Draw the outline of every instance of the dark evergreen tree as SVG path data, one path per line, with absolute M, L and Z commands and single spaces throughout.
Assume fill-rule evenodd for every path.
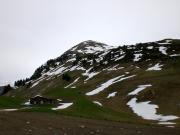
M 11 90 L 12 90 L 12 88 L 9 83 L 8 85 L 4 86 L 4 89 L 2 95 L 6 94 L 7 93 Z
M 42 72 L 45 68 L 46 67 L 43 66 L 39 67 L 39 68 L 35 70 L 34 74 L 32 75 L 30 79 L 33 80 L 38 78 L 41 77 Z
M 86 60 L 82 60 L 82 65 L 83 67 L 87 67 L 88 66 L 88 62 Z
M 125 55 L 126 54 L 123 60 L 127 62 L 130 61 L 132 61 L 134 58 L 135 57 L 132 50 L 128 49 L 125 51 Z
M 66 81 L 70 81 L 71 80 L 71 76 L 67 73 L 66 73 L 62 75 L 62 79 Z

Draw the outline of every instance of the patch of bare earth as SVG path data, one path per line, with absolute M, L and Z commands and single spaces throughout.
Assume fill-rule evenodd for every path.
M 69 117 L 56 115 L 51 115 L 43 113 L 17 112 L 0 112 L 0 135 L 179 135 L 180 131 L 180 128 L 170 128 L 154 126 L 137 125 L 133 124 L 129 124 L 113 122 L 88 119 L 80 118 Z

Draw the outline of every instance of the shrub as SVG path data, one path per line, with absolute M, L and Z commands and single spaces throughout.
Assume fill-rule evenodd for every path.
M 3 95 L 7 93 L 11 90 L 12 90 L 11 86 L 9 84 L 5 86 L 4 85 L 4 90 L 2 94 Z
M 62 79 L 66 81 L 70 81 L 71 80 L 71 76 L 67 73 L 66 73 L 62 75 Z

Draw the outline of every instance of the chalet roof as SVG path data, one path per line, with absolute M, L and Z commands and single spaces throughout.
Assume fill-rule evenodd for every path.
M 48 98 L 38 95 L 35 96 L 29 99 L 33 100 L 31 99 L 36 99 L 49 100 L 58 100 L 56 99 Z

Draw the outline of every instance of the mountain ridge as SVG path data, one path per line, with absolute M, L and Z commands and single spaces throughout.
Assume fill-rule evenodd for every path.
M 46 65 L 51 66 L 55 66 L 55 63 L 52 62 L 56 62 L 57 65 L 61 63 L 62 65 L 68 58 L 70 62 L 73 58 L 77 58 L 79 56 L 74 57 L 74 56 L 80 54 L 78 55 L 87 54 L 94 54 L 104 52 L 108 52 L 108 50 L 116 49 L 118 48 L 123 49 L 121 48 L 126 47 L 131 50 L 129 51 L 133 51 L 132 50 L 131 48 L 136 47 L 143 45 L 153 47 L 153 46 L 156 47 L 163 45 L 162 46 L 166 45 L 165 46 L 169 44 L 168 42 L 171 41 L 173 41 L 173 39 L 166 39 L 158 41 L 155 42 L 141 43 L 134 45 L 122 46 L 114 46 L 114 47 L 106 45 L 107 44 L 97 42 L 95 41 L 90 40 L 84 41 L 68 50 L 63 54 L 59 57 L 54 59 L 52 59 L 48 61 L 44 65 L 46 68 Z M 137 51 L 133 53 L 135 54 L 136 52 L 135 61 L 138 61 L 138 51 Z M 91 47 L 92 46 L 100 47 L 98 48 L 91 48 Z M 89 47 L 88 50 L 86 50 L 86 47 Z M 120 58 L 124 56 L 120 56 Z M 163 47 L 162 50 L 160 51 L 163 51 Z M 150 48 L 149 48 L 150 50 L 152 49 Z M 122 53 L 124 52 L 119 52 Z M 175 54 L 170 54 L 173 55 Z M 129 53 L 128 51 L 127 53 Z M 47 68 L 49 68 L 48 66 Z M 33 76 L 32 78 L 34 78 Z M 105 46 L 107 47 L 104 47 Z M 85 48 L 82 48 L 83 47 Z M 139 54 L 140 56 L 140 53 Z M 128 47 L 129 46 L 129 48 Z
M 139 43 L 134 45 L 114 46 L 110 46 L 106 44 L 91 40 L 84 41 L 76 45 L 68 50 L 60 56 L 54 59 L 49 60 L 44 64 L 38 68 L 36 70 L 33 75 L 29 78 L 21 80 L 19 80 L 15 82 L 15 86 L 26 85 L 24 84 L 28 82 L 31 80 L 37 79 L 42 76 L 42 72 L 46 72 L 50 71 L 50 69 L 57 67 L 67 62 L 71 62 L 73 61 L 72 65 L 76 65 L 78 60 L 85 56 L 86 57 L 95 63 L 95 68 L 99 68 L 98 67 L 97 63 L 100 63 L 101 66 L 106 65 L 107 61 L 109 62 L 109 58 L 114 56 L 118 58 L 114 58 L 114 62 L 121 60 L 122 62 L 123 60 L 126 62 L 131 59 L 132 62 L 132 58 L 134 62 L 139 62 L 140 58 L 141 57 L 146 59 L 147 60 L 149 59 L 145 57 L 151 56 L 152 59 L 155 59 L 161 55 L 160 57 L 164 57 L 168 58 L 165 56 L 174 57 L 178 55 L 177 53 L 179 52 L 171 52 L 176 50 L 169 49 L 171 54 L 168 55 L 166 54 L 167 48 L 165 47 L 172 44 L 169 42 L 179 42 L 179 40 L 177 39 L 172 39 L 168 38 L 170 39 L 165 39 L 153 42 L 143 43 Z M 144 54 L 141 54 L 142 49 L 149 49 L 149 51 Z M 116 50 L 117 51 L 113 54 L 109 54 L 112 53 Z M 86 63 L 84 59 L 84 61 L 83 60 L 85 66 Z M 143 57 L 141 56 L 144 55 L 144 57 Z

